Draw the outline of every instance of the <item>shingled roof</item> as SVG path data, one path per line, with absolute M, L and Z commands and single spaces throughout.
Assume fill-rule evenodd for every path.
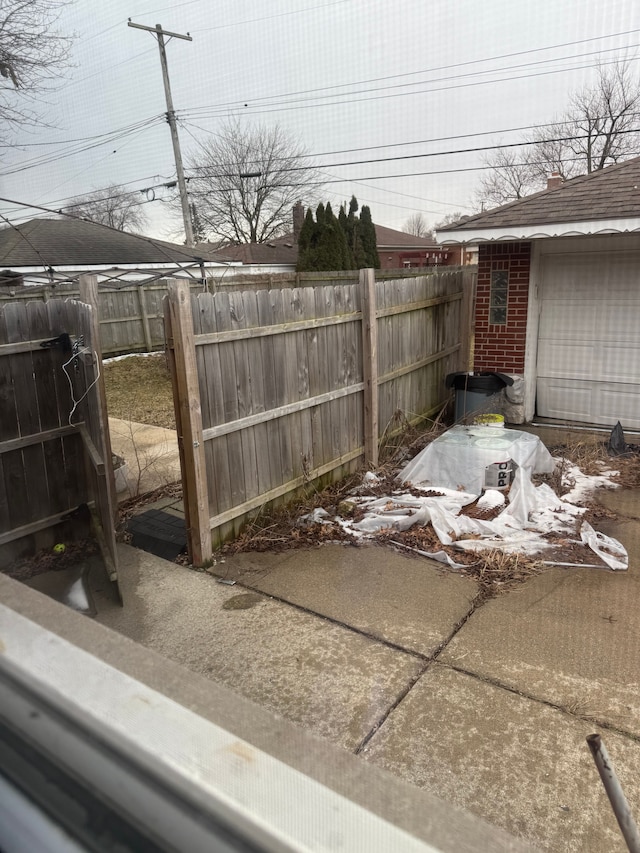
M 245 265 L 255 264 L 260 265 L 290 265 L 295 266 L 297 262 L 298 246 L 293 234 L 289 234 L 271 240 L 265 243 L 251 243 L 225 247 L 215 252 L 215 258 L 221 262 L 239 262 Z
M 640 230 L 640 156 L 632 159 L 568 181 L 555 188 L 549 189 L 485 212 L 438 230 L 438 242 L 472 242 L 496 239 L 501 240 L 606 233 L 618 233 Z
M 207 252 L 200 247 L 193 249 L 163 241 L 119 231 L 91 222 L 69 219 L 34 219 L 19 225 L 0 229 L 0 267 L 16 269 L 23 267 L 61 266 L 88 267 L 95 265 L 110 265 L 114 266 L 177 263 L 193 264 L 197 260 L 213 260 L 213 252 Z
M 377 249 L 384 249 L 399 248 L 403 249 L 416 248 L 423 249 L 436 247 L 435 241 L 431 238 L 418 237 L 408 233 L 395 230 L 384 226 L 374 225 L 376 236 Z

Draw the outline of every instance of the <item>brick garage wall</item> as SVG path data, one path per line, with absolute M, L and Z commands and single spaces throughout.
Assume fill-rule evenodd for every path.
M 514 243 L 480 244 L 479 249 L 475 322 L 474 371 L 491 370 L 519 374 L 524 373 L 526 329 L 529 287 L 531 244 L 527 242 Z M 489 320 L 491 273 L 493 269 L 506 269 L 508 273 L 507 318 L 506 325 L 490 325 Z

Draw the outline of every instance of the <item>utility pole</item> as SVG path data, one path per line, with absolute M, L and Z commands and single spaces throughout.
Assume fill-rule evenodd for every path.
M 167 108 L 167 118 L 170 128 L 173 146 L 177 177 L 183 217 L 186 241 L 186 246 L 194 246 L 194 240 L 192 224 L 178 134 L 170 86 L 164 37 L 167 36 L 192 41 L 192 37 L 188 33 L 184 35 L 164 30 L 160 24 L 151 27 L 133 23 L 129 19 L 128 26 L 148 31 L 154 34 L 158 41 Z

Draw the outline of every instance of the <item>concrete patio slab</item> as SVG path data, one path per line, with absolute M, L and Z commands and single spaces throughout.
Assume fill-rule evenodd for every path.
M 640 489 L 626 489 L 624 490 L 603 490 L 597 493 L 596 498 L 598 502 L 606 508 L 629 518 L 640 520 Z
M 220 585 L 208 573 L 198 573 L 121 544 L 120 585 L 125 607 L 116 605 L 101 575 L 93 585 L 99 622 L 190 669 L 226 685 L 254 701 L 348 749 L 354 750 L 400 693 L 411 684 L 422 667 L 422 661 L 400 651 L 396 651 L 339 626 L 263 596 L 234 587 Z
M 584 739 L 596 727 L 554 709 L 434 663 L 365 747 L 362 756 L 408 781 L 474 813 L 545 850 L 564 853 L 623 853 L 626 847 Z M 640 744 L 622 736 L 603 731 L 603 738 L 630 803 L 640 804 Z
M 474 581 L 446 570 L 438 562 L 403 555 L 391 549 L 372 545 L 357 547 L 328 545 L 315 549 L 285 553 L 265 565 L 264 554 L 240 554 L 225 560 L 224 574 L 261 591 L 348 625 L 372 636 L 425 656 L 431 655 L 451 634 L 457 624 L 469 611 L 478 589 Z M 221 567 L 213 567 L 217 574 Z
M 177 431 L 110 417 L 109 424 L 112 452 L 125 459 L 127 466 L 126 472 L 123 478 L 127 482 L 120 482 L 121 487 L 118 491 L 118 500 L 124 500 L 137 495 L 152 491 L 164 485 L 180 481 L 181 475 L 177 435 Z
M 640 567 L 637 556 L 640 550 L 640 522 L 623 522 L 625 542 L 631 558 L 629 571 L 617 572 L 595 569 L 553 569 L 503 596 L 488 602 L 471 617 L 445 650 L 440 660 L 477 675 L 494 680 L 511 688 L 571 710 L 577 715 L 595 719 L 640 737 L 640 669 L 638 665 L 640 646 Z M 619 533 L 620 525 L 612 533 Z
M 193 672 L 61 605 L 47 597 L 0 573 L 0 633 L 7 648 L 11 649 L 12 633 L 8 626 L 7 613 L 21 616 L 111 666 L 227 731 L 245 743 L 247 752 L 262 751 L 411 834 L 426 841 L 441 853 L 476 853 L 481 850 L 496 853 L 533 853 L 534 848 L 380 768 L 275 715 L 228 688 Z M 281 800 L 289 808 L 296 798 L 281 790 Z M 244 803 L 251 809 L 255 801 L 251 792 Z

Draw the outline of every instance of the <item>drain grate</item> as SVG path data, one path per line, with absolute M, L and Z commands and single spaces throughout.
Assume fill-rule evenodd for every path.
M 185 518 L 160 510 L 151 509 L 132 517 L 127 524 L 127 531 L 132 534 L 132 545 L 162 558 L 173 561 L 180 554 L 185 552 L 187 544 Z

